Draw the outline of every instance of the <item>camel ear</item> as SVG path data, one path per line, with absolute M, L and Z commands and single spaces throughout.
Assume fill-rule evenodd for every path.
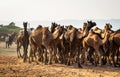
M 48 29 L 49 29 L 49 27 L 45 27 Z
M 110 28 L 112 28 L 112 25 L 109 25 Z
M 88 23 L 90 22 L 88 21 L 87 21 Z
M 48 29 L 49 29 L 49 27 L 45 27 Z
M 94 22 L 92 22 L 96 25 L 94 26 L 98 25 Z

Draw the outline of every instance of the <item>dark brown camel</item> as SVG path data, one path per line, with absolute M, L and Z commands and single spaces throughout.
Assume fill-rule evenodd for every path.
M 109 54 L 111 55 L 108 55 L 112 58 L 113 64 L 116 68 L 117 64 L 120 66 L 119 62 L 120 58 L 120 49 L 119 51 L 120 45 L 120 29 L 116 31 L 117 32 L 112 33 L 109 39 L 110 45 L 109 46 L 110 50 L 109 48 Z M 117 59 L 114 58 L 117 57 Z M 111 62 L 110 61 L 110 63 L 111 63 Z
M 27 22 L 23 22 L 24 30 L 23 39 L 22 37 L 23 45 L 23 62 L 26 62 L 27 60 L 27 52 L 29 51 L 27 51 L 29 43 L 29 35 L 27 29 Z
M 67 63 L 69 66 L 71 62 L 74 58 L 76 54 L 77 56 L 78 67 L 82 67 L 79 60 L 80 52 L 80 48 L 79 48 L 81 44 L 82 39 L 88 35 L 88 31 L 93 27 L 97 24 L 96 23 L 91 21 L 88 21 L 85 25 L 84 23 L 84 27 L 85 27 L 83 32 L 78 32 L 78 30 L 72 26 L 71 25 L 66 27 L 66 30 L 63 34 L 63 39 L 62 37 L 63 41 L 63 42 L 65 49 L 64 54 L 65 52 L 66 56 Z

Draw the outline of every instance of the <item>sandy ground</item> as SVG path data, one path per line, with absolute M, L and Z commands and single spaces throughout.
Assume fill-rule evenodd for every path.
M 115 68 L 111 66 L 107 65 L 100 67 L 96 67 L 92 65 L 86 65 L 88 66 L 83 65 L 82 64 L 83 68 L 78 68 L 76 65 L 76 64 L 69 66 L 68 66 L 61 64 L 43 65 L 45 64 L 39 63 L 38 65 L 34 62 L 30 64 L 28 63 L 24 63 L 23 64 L 22 59 L 18 59 L 16 56 L 16 51 L 15 53 L 16 48 L 15 44 L 11 47 L 8 49 L 5 48 L 5 44 L 4 43 L 0 43 L 0 77 L 120 77 L 120 69 L 119 67 Z

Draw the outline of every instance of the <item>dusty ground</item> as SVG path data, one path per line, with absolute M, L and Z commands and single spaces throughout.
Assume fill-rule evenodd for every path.
M 16 56 L 16 52 L 15 51 L 16 49 L 14 44 L 11 48 L 7 49 L 6 50 L 5 45 L 6 44 L 2 43 L 0 45 L 0 77 L 15 77 L 13 76 L 22 77 L 120 77 L 120 68 L 115 68 L 111 66 L 107 65 L 100 67 L 96 67 L 92 65 L 88 65 L 88 66 L 83 65 L 83 68 L 77 68 L 76 64 L 72 65 L 73 66 L 68 66 L 61 64 L 43 65 L 45 64 L 39 63 L 38 65 L 35 63 L 34 62 L 30 64 L 28 63 L 24 63 L 23 64 L 22 59 L 18 59 Z

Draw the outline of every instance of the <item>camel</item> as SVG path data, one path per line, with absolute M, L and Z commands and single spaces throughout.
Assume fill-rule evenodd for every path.
M 51 64 L 52 62 L 52 44 L 53 38 L 52 34 L 48 29 L 48 27 L 46 27 L 38 26 L 36 30 L 31 34 L 29 38 L 30 44 L 30 49 L 29 62 L 31 62 L 30 58 L 36 55 L 33 53 L 35 53 L 38 47 L 39 51 L 39 52 L 43 52 L 44 50 L 44 63 L 47 64 L 47 52 L 49 52 L 49 60 L 48 64 Z M 45 49 L 42 49 L 42 45 L 44 48 Z
M 53 35 L 53 40 L 54 38 L 53 43 L 54 47 L 53 45 L 54 49 L 53 47 L 54 51 L 54 56 L 55 62 L 58 62 L 58 60 L 56 56 L 59 55 L 60 58 L 60 53 L 61 53 L 63 46 L 62 48 L 63 44 L 62 46 L 60 37 L 62 34 L 64 30 L 64 26 L 62 26 L 58 25 L 55 29 L 56 30 L 52 33 Z M 57 51 L 58 48 L 58 53 Z
M 111 30 L 112 26 L 110 23 L 106 23 L 104 29 L 103 30 L 98 28 L 96 28 L 95 27 L 94 32 L 98 34 L 98 37 L 99 35 L 102 40 L 105 36 L 106 34 L 106 32 L 111 31 L 109 32 L 114 33 L 114 32 L 115 31 Z M 110 39 L 108 42 L 104 44 L 101 48 L 103 48 L 104 53 L 105 52 L 103 60 L 103 64 L 110 63 L 110 61 L 109 56 L 111 52 L 110 51 L 110 47 L 109 49 L 110 43 Z M 110 35 L 111 38 L 111 33 Z
M 88 31 L 93 27 L 97 24 L 96 23 L 91 21 L 88 21 L 85 25 L 84 23 L 84 27 L 85 27 L 83 32 L 78 32 L 78 30 L 71 25 L 67 26 L 66 27 L 65 32 L 63 34 L 63 38 L 62 36 L 63 41 L 62 41 L 64 45 L 65 49 L 64 53 L 66 57 L 67 65 L 70 65 L 71 64 L 71 60 L 72 62 L 75 56 L 76 54 L 77 56 L 78 67 L 81 67 L 82 69 L 82 67 L 79 60 L 80 52 L 80 48 L 79 48 L 81 44 L 81 40 L 87 36 L 88 35 Z
M 55 30 L 55 28 L 59 25 L 54 22 L 52 22 L 51 26 L 50 31 L 52 34 Z
M 117 63 L 120 67 L 120 64 L 118 62 L 120 58 L 119 59 L 120 53 L 120 49 L 119 51 L 120 45 L 120 40 L 119 42 L 120 38 L 120 29 L 116 31 L 117 32 L 112 33 L 109 39 L 110 44 L 109 45 L 109 49 L 110 47 L 109 51 L 109 55 L 112 59 L 114 67 L 118 66 L 117 65 Z M 115 55 L 117 58 L 117 60 L 115 60 Z M 111 65 L 111 62 L 110 63 Z
M 22 37 L 23 39 L 23 32 L 25 31 L 21 30 L 16 38 L 15 42 L 17 45 L 17 51 L 16 49 L 17 53 L 17 57 L 19 58 L 24 56 L 23 55 L 22 56 L 20 50 L 23 44 Z
M 27 60 L 27 52 L 29 51 L 27 51 L 29 43 L 29 35 L 27 31 L 27 22 L 23 22 L 24 29 L 23 34 L 18 35 L 17 39 L 16 37 L 17 49 L 17 53 L 18 57 L 21 56 L 20 51 L 19 51 L 22 45 L 23 47 L 23 62 L 26 62 Z M 20 55 L 19 56 L 19 54 L 20 54 Z
M 37 63 L 37 56 L 35 55 L 37 51 L 38 48 L 40 50 L 38 51 L 40 56 L 40 51 L 42 53 L 42 49 L 41 46 L 42 48 L 41 43 L 42 43 L 41 40 L 41 33 L 36 30 L 40 30 L 38 31 L 42 30 L 42 26 L 40 25 L 34 30 L 36 31 L 32 32 L 29 38 L 30 46 L 30 50 L 29 59 L 29 63 L 31 63 L 31 57 L 33 62 L 33 57 L 35 57 Z M 38 35 L 39 35 L 39 36 L 38 37 Z M 42 55 L 43 55 L 44 54 L 42 54 Z
M 27 52 L 29 51 L 27 51 L 29 43 L 29 34 L 27 30 L 27 22 L 23 22 L 23 24 L 24 30 L 20 32 L 18 36 L 16 37 L 17 51 L 18 58 L 21 57 L 23 57 L 23 62 L 26 62 L 27 60 Z M 23 56 L 21 56 L 20 49 L 22 45 L 23 47 Z
M 99 34 L 96 34 L 92 29 L 91 32 L 89 32 L 88 36 L 84 38 L 83 43 L 83 47 L 85 50 L 86 52 L 88 48 L 88 47 L 92 47 L 95 51 L 94 60 L 95 58 L 95 66 L 97 66 L 97 56 L 98 56 L 100 64 L 101 66 L 102 55 L 103 57 L 104 51 L 102 51 L 102 49 L 100 47 L 105 44 L 108 40 L 108 39 L 110 36 L 109 30 L 108 33 L 107 31 L 105 37 L 106 38 L 102 39 L 97 35 Z

